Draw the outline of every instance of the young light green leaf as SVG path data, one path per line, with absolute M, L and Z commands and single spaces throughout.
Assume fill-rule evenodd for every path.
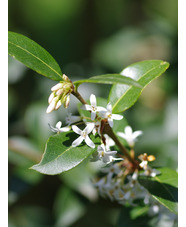
M 8 32 L 8 53 L 16 59 L 24 64 L 28 67 L 40 74 L 47 77 L 47 78 L 58 81 L 64 80 L 62 78 L 62 73 L 60 68 L 58 64 L 52 56 L 42 47 L 38 44 L 32 40 L 23 35 L 12 32 Z
M 82 83 L 92 83 L 109 84 L 118 84 L 116 83 L 122 84 L 126 84 L 128 85 L 137 87 L 142 88 L 142 86 L 137 82 L 131 78 L 123 75 L 123 76 L 119 74 L 103 74 L 105 75 L 100 75 L 91 77 L 87 79 L 75 81 L 74 84 L 78 86 Z
M 171 211 L 177 214 L 178 204 L 178 175 L 176 171 L 168 168 L 157 168 L 161 173 L 161 174 L 151 178 L 152 177 L 140 177 L 139 181 L 141 185 L 142 185 L 151 193 L 154 198 L 155 199 L 170 210 Z
M 98 143 L 99 145 L 100 143 L 100 139 L 99 137 L 95 138 L 94 136 L 90 136 L 93 142 L 95 143 L 96 147 L 93 149 L 89 147 L 84 143 L 83 143 L 77 147 L 72 147 L 71 145 L 73 140 L 74 141 L 77 137 L 77 135 L 73 132 L 62 132 L 64 133 L 57 134 L 52 136 L 48 139 L 42 159 L 40 163 L 31 167 L 31 169 L 33 169 L 41 173 L 51 175 L 59 174 L 63 172 L 67 171 L 73 168 L 79 164 L 95 151 L 96 151 Z
M 113 85 L 109 94 L 108 101 L 109 102 L 111 102 L 112 106 L 113 113 L 119 113 L 124 111 L 129 108 L 136 102 L 144 88 L 153 80 L 157 78 L 159 76 L 166 71 L 169 66 L 169 63 L 159 60 L 146 60 L 148 61 L 144 61 L 136 63 L 135 63 L 125 68 L 120 74 L 126 76 L 135 80 L 142 86 L 142 88 L 131 86 L 120 84 Z

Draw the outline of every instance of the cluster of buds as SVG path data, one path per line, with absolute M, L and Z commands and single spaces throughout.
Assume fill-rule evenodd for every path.
M 69 105 L 70 101 L 70 95 L 74 88 L 74 87 L 70 79 L 64 74 L 63 75 L 63 80 L 65 81 L 61 81 L 57 84 L 51 88 L 52 93 L 50 95 L 48 99 L 48 101 L 49 105 L 46 111 L 46 113 L 50 113 L 54 110 L 60 109 L 59 108 L 63 103 L 63 105 L 66 109 Z

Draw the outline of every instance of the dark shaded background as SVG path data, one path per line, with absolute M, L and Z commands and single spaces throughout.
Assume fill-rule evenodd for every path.
M 124 113 L 130 125 L 136 130 L 143 130 L 144 134 L 137 143 L 137 153 L 147 152 L 156 156 L 156 160 L 152 165 L 157 166 L 166 166 L 177 170 L 177 67 L 178 63 L 177 52 L 177 0 L 169 0 L 89 0 L 9 0 L 9 30 L 26 35 L 41 45 L 56 59 L 64 73 L 74 80 L 104 73 L 118 73 L 126 66 L 137 61 L 155 59 L 160 59 L 170 62 L 170 67 L 165 74 L 156 80 L 145 89 L 137 103 Z M 81 165 L 74 170 L 58 176 L 44 176 L 28 168 L 38 162 L 43 152 L 46 140 L 51 134 L 48 123 L 54 125 L 59 120 L 64 121 L 65 115 L 64 108 L 54 113 L 46 114 L 47 102 L 51 86 L 56 83 L 41 76 L 10 57 L 9 62 L 9 220 L 9 226 L 14 227 L 56 227 L 77 226 L 104 227 L 115 226 L 121 210 L 120 206 L 107 200 L 99 198 L 90 181 L 96 171 L 96 167 L 89 164 Z M 85 98 L 89 98 L 91 93 L 107 98 L 110 87 L 86 84 L 80 86 L 80 91 Z M 75 114 L 77 114 L 75 97 L 72 99 L 69 109 Z M 125 226 L 133 226 L 130 222 L 125 222 Z M 146 226 L 140 219 L 139 226 Z

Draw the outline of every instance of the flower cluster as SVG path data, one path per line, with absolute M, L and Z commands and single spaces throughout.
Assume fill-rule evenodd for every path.
M 131 175 L 127 175 L 126 178 L 123 178 L 123 172 L 122 168 L 120 168 L 119 164 L 115 163 L 116 164 L 112 165 L 108 168 L 103 168 L 102 172 L 107 173 L 107 175 L 102 178 L 93 185 L 97 188 L 98 188 L 100 195 L 105 198 L 108 197 L 112 201 L 116 201 L 120 204 L 125 205 L 123 204 L 130 203 L 128 204 L 133 205 L 135 204 L 135 200 L 140 199 L 144 199 L 147 193 L 146 189 L 142 186 L 139 183 L 137 179 L 138 178 L 138 174 L 139 173 L 135 172 Z
M 112 201 L 116 201 L 120 204 L 124 204 L 128 203 L 134 205 L 136 199 L 146 199 L 148 191 L 138 182 L 138 175 L 147 175 L 153 177 L 160 173 L 156 169 L 152 169 L 148 164 L 149 161 L 154 161 L 155 157 L 152 155 L 142 154 L 138 157 L 141 162 L 138 166 L 133 169 L 125 157 L 121 155 L 121 158 L 115 157 L 117 151 L 112 149 L 113 146 L 115 146 L 115 142 L 106 134 L 105 135 L 103 129 L 106 123 L 111 129 L 114 124 L 113 120 L 120 120 L 124 117 L 121 115 L 112 113 L 112 106 L 109 102 L 106 107 L 98 106 L 95 95 L 91 94 L 90 99 L 90 105 L 86 104 L 81 107 L 82 109 L 90 112 L 90 118 L 85 118 L 77 116 L 74 116 L 70 113 L 67 114 L 66 121 L 67 126 L 63 127 L 61 122 L 57 123 L 55 129 L 53 126 L 49 125 L 52 131 L 57 133 L 69 131 L 71 128 L 78 136 L 72 143 L 72 147 L 77 147 L 84 141 L 90 148 L 95 149 L 96 146 L 90 137 L 91 132 L 94 135 L 98 134 L 101 139 L 101 144 L 97 146 L 97 148 L 92 155 L 91 162 L 101 161 L 107 166 L 101 170 L 104 174 L 105 172 L 105 176 L 99 179 L 94 185 L 98 189 L 101 196 L 110 198 Z M 132 128 L 129 126 L 124 127 L 124 132 L 118 132 L 117 135 L 125 140 L 127 143 L 131 153 L 134 152 L 134 147 L 138 136 L 142 135 L 142 131 L 138 130 L 133 132 Z M 62 85 L 57 84 L 53 89 L 56 95 L 62 94 L 60 92 Z M 81 129 L 76 125 L 74 123 L 82 121 L 85 125 L 85 129 Z M 139 172 L 140 168 L 144 170 L 143 174 Z
M 70 95 L 73 90 L 73 85 L 69 78 L 64 74 L 63 73 L 63 77 L 64 81 L 62 81 L 57 84 L 51 88 L 52 93 L 50 95 L 48 99 L 49 106 L 48 107 L 46 111 L 46 113 L 50 113 L 54 110 L 60 109 L 58 108 L 63 104 L 66 109 L 69 105 L 70 101 Z

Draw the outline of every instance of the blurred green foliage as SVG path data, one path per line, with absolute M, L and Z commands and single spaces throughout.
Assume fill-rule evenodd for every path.
M 166 73 L 147 87 L 136 104 L 124 113 L 125 117 L 134 130 L 143 130 L 144 134 L 137 143 L 137 155 L 144 152 L 157 156 L 153 166 L 164 166 L 177 169 L 177 38 L 177 0 L 119 0 L 115 1 L 107 0 L 26 0 L 9 0 L 9 30 L 26 35 L 41 45 L 56 59 L 62 69 L 63 73 L 67 74 L 73 81 L 96 75 L 107 73 L 118 73 L 126 66 L 137 61 L 152 59 L 160 59 L 170 62 L 170 67 Z M 44 176 L 28 168 L 39 160 L 43 152 L 46 140 L 51 134 L 48 124 L 54 125 L 59 119 L 64 122 L 66 113 L 64 109 L 46 115 L 47 100 L 50 93 L 50 89 L 54 82 L 41 76 L 36 76 L 36 73 L 10 57 L 9 62 L 9 170 L 9 227 L 20 227 L 83 226 L 93 226 L 102 227 L 117 226 L 122 226 L 123 220 L 120 214 L 121 206 L 104 199 L 99 199 L 96 191 L 91 185 L 91 180 L 99 167 L 88 163 L 83 164 L 67 173 L 57 176 Z M 99 97 L 107 98 L 110 86 L 86 84 L 80 86 L 80 92 L 87 100 L 92 92 Z M 72 98 L 69 109 L 72 113 L 77 114 L 76 99 Z M 131 221 L 126 218 L 125 226 L 136 226 Z M 130 209 L 124 208 L 124 214 L 130 214 Z M 140 226 L 145 226 L 143 222 L 139 220 Z M 154 224 L 145 224 L 149 226 L 157 226 Z M 166 226 L 173 226 L 171 222 Z M 29 156 L 29 160 L 25 157 Z

